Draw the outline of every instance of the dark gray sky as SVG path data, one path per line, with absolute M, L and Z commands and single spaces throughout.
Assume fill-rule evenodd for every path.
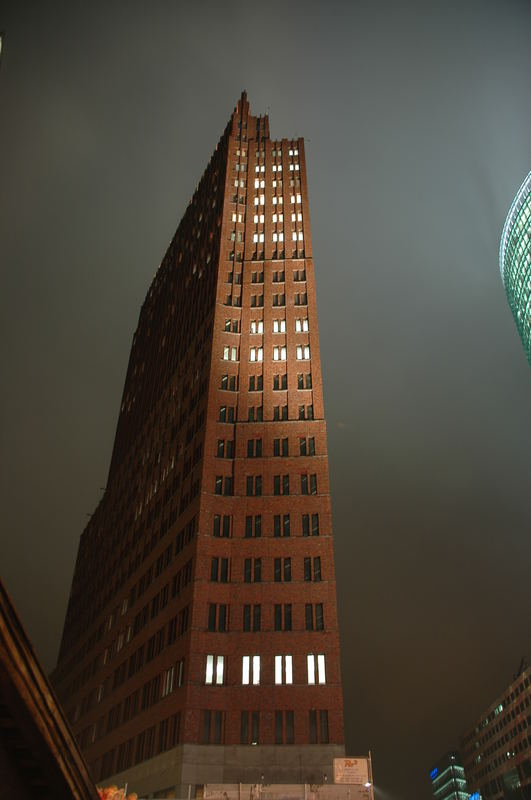
M 530 372 L 506 302 L 497 267 L 499 235 L 512 198 L 531 166 L 530 46 L 531 4 L 523 0 L 292 2 L 3 2 L 0 23 L 7 35 L 0 71 L 0 173 L 2 508 L 1 572 L 46 668 L 54 666 L 68 596 L 78 538 L 105 485 L 128 354 L 141 303 L 158 264 L 243 87 L 247 89 L 253 113 L 269 112 L 272 136 L 306 136 L 333 498 L 348 754 L 373 751 L 375 778 L 385 800 L 428 800 L 428 769 L 508 683 L 523 653 L 531 657 Z

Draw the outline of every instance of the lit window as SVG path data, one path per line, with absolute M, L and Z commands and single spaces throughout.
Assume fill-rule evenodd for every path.
M 275 655 L 275 684 L 293 684 L 292 661 L 292 655 Z
M 273 350 L 273 360 L 276 361 L 285 361 L 286 359 L 286 353 L 287 351 L 285 346 L 281 347 L 274 347 Z
M 263 333 L 263 321 L 261 320 L 253 320 L 250 324 L 250 333 L 254 334 L 259 333 L 259 334 Z
M 260 685 L 260 655 L 255 655 L 253 656 L 242 656 L 242 684 L 245 685 Z
M 310 359 L 310 348 L 308 344 L 304 346 L 297 346 L 296 351 L 296 356 L 297 360 L 306 360 Z
M 295 322 L 295 330 L 298 332 L 304 331 L 308 331 L 309 329 L 308 319 L 296 319 Z
M 254 184 L 254 188 L 259 188 L 260 184 L 260 183 L 259 179 L 255 179 Z
M 324 654 L 318 654 L 317 656 L 313 654 L 308 654 L 307 659 L 307 666 L 308 684 L 326 684 L 325 663 L 325 658 Z
M 298 239 L 299 241 L 303 241 L 303 233 L 304 232 L 300 231 L 298 233 Z
M 263 359 L 263 348 L 261 347 L 252 347 L 250 350 L 250 361 L 262 361 Z
M 273 332 L 276 333 L 284 333 L 286 329 L 286 323 L 285 319 L 280 319 L 282 320 L 274 320 L 273 323 Z
M 205 683 L 211 685 L 213 684 L 218 685 L 222 685 L 224 681 L 224 675 L 225 657 L 221 656 L 207 655 L 206 660 Z

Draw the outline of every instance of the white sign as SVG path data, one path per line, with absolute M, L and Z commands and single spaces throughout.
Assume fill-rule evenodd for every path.
M 334 772 L 334 783 L 348 784 L 365 785 L 369 782 L 369 773 L 368 758 L 362 757 L 356 757 L 354 758 L 334 758 L 333 762 Z

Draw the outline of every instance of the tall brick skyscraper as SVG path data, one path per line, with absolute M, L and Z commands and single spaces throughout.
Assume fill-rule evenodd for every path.
M 331 779 L 332 758 L 343 754 L 343 717 L 327 451 L 316 304 L 303 139 L 270 139 L 268 117 L 252 117 L 243 94 L 199 183 L 147 294 L 133 341 L 105 495 L 81 538 L 54 683 L 97 781 L 112 778 L 144 794 L 210 782 L 298 782 Z

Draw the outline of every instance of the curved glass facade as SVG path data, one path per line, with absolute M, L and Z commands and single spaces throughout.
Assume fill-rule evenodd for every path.
M 500 244 L 500 270 L 509 304 L 521 338 L 528 361 L 531 365 L 531 171 L 522 185 L 513 202 L 505 223 Z

